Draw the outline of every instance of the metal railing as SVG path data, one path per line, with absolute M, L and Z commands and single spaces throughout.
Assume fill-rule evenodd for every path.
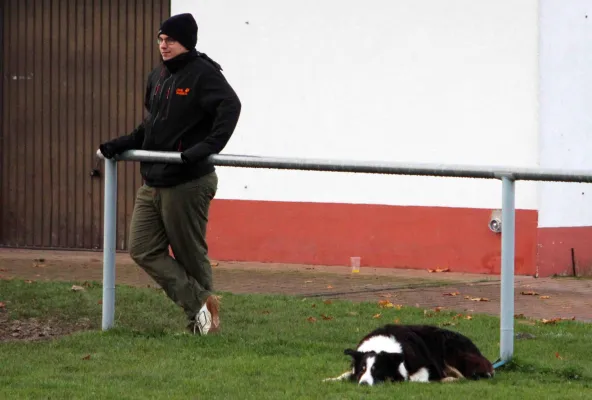
M 496 367 L 504 364 L 512 358 L 514 351 L 514 303 L 515 217 L 515 180 L 530 181 L 581 182 L 592 183 L 592 171 L 584 170 L 566 170 L 535 168 L 522 168 L 429 164 L 418 164 L 360 161 L 246 156 L 240 155 L 214 155 L 209 157 L 215 165 L 233 167 L 341 172 L 469 178 L 502 179 L 501 290 L 500 319 L 500 359 Z M 112 159 L 105 159 L 104 244 L 102 329 L 106 330 L 112 327 L 114 322 L 115 296 L 115 254 L 116 232 L 117 182 L 117 161 L 141 161 L 171 163 L 182 163 L 180 153 L 137 150 L 130 150 Z M 103 159 L 101 152 L 97 151 L 98 158 Z

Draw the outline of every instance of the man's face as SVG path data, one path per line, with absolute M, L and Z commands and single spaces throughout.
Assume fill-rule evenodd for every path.
M 164 61 L 171 59 L 187 51 L 188 50 L 177 41 L 170 37 L 164 34 L 160 34 L 157 41 L 159 45 L 159 50 Z

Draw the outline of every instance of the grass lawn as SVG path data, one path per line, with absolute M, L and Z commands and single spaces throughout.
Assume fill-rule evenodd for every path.
M 499 319 L 475 314 L 472 319 L 453 318 L 456 314 L 445 310 L 424 314 L 424 310 L 409 308 L 380 308 L 377 302 L 361 303 L 334 301 L 328 304 L 319 299 L 301 299 L 278 296 L 223 294 L 223 333 L 216 336 L 197 337 L 183 334 L 184 321 L 182 313 L 160 290 L 119 286 L 116 293 L 116 329 L 101 333 L 101 286 L 95 283 L 83 291 L 70 291 L 72 283 L 0 281 L 0 312 L 11 318 L 52 318 L 71 324 L 84 319 L 90 322 L 92 329 L 56 339 L 40 341 L 0 341 L 0 399 L 65 398 L 138 399 L 335 399 L 354 398 L 391 399 L 395 398 L 458 399 L 577 399 L 592 398 L 592 326 L 568 320 L 549 325 L 516 319 L 516 331 L 533 334 L 535 338 L 516 340 L 514 363 L 499 370 L 494 379 L 486 381 L 466 381 L 444 384 L 399 383 L 364 388 L 341 382 L 321 382 L 322 378 L 339 375 L 349 367 L 349 359 L 343 355 L 343 349 L 352 346 L 370 329 L 395 320 L 406 323 L 456 324 L 447 326 L 470 336 L 490 360 L 496 360 L 499 353 Z

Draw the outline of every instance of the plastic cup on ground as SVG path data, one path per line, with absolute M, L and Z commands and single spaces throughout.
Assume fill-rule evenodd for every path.
M 360 271 L 360 257 L 350 257 L 350 261 L 352 269 L 352 273 L 359 273 Z

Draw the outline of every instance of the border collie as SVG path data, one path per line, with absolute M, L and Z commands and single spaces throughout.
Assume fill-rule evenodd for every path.
M 323 381 L 335 381 L 348 380 L 363 385 L 372 385 L 383 382 L 409 381 L 414 382 L 450 382 L 461 378 L 476 379 L 493 377 L 494 373 L 493 365 L 482 354 L 474 343 L 467 337 L 457 332 L 429 325 L 397 325 L 389 324 L 373 330 L 361 340 L 355 350 L 350 348 L 344 350 L 344 354 L 352 357 L 351 370 L 335 378 L 328 378 Z

